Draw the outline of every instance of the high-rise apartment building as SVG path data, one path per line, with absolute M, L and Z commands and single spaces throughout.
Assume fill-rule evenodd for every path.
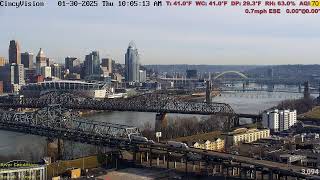
M 101 73 L 100 62 L 99 52 L 97 51 L 92 51 L 91 53 L 85 56 L 84 67 L 84 73 L 86 77 L 93 76 L 100 76 Z
M 34 56 L 33 54 L 29 52 L 24 52 L 26 53 L 21 53 L 21 62 L 24 66 L 24 68 L 32 69 L 33 67 L 33 56 Z
M 139 77 L 140 63 L 139 54 L 135 44 L 133 43 L 135 42 L 130 42 L 125 55 L 125 78 L 127 82 L 139 82 Z
M 46 58 L 44 53 L 42 49 L 41 47 L 36 57 L 36 73 L 37 75 L 41 75 L 41 68 L 47 66 L 47 58 Z
M 21 60 L 20 47 L 18 42 L 14 40 L 12 40 L 10 41 L 9 50 L 9 62 L 10 64 L 14 63 L 17 64 L 21 64 Z
M 264 112 L 262 115 L 262 125 L 267 128 L 271 129 L 272 131 L 277 132 L 287 130 L 296 123 L 297 119 L 297 114 L 296 110 L 284 110 L 272 109 L 274 110 L 269 110 Z

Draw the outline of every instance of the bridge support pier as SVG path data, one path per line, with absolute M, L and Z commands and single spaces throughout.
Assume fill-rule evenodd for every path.
M 145 152 L 145 161 L 148 162 L 149 160 L 149 153 L 147 152 Z
M 158 113 L 156 114 L 155 125 L 155 131 L 157 132 L 162 130 L 160 129 L 166 128 L 168 123 L 167 120 L 166 113 Z
M 240 165 L 239 167 L 239 175 L 238 173 L 240 180 L 242 177 L 243 172 Z
M 160 160 L 158 155 L 157 158 L 157 166 L 160 166 Z
M 235 176 L 236 175 L 236 171 L 235 167 L 232 167 L 232 176 Z
M 139 153 L 140 158 L 139 159 L 139 163 L 142 164 L 143 163 L 143 159 L 142 152 Z
M 269 174 L 267 172 L 263 171 L 261 172 L 262 176 L 262 180 L 264 179 L 268 179 Z M 267 178 L 264 177 L 267 176 Z
M 170 161 L 169 156 L 169 152 L 167 150 L 167 168 L 168 170 L 170 166 L 169 165 Z
M 149 162 L 149 166 L 152 167 L 152 149 L 150 147 L 150 155 Z
M 206 81 L 206 103 L 209 104 L 210 104 L 212 100 L 211 99 L 211 87 L 212 89 L 211 85 L 212 86 L 210 81 Z
M 59 137 L 58 140 L 58 158 L 57 156 L 58 160 L 62 160 L 62 152 L 61 141 L 62 141 Z
M 227 165 L 226 170 L 226 176 L 229 177 L 229 167 Z
M 137 156 L 136 151 L 133 151 L 133 162 L 136 163 L 137 162 L 136 158 Z
M 119 152 L 116 152 L 114 151 L 109 153 L 105 156 L 107 156 L 106 163 L 106 167 L 109 168 L 113 168 L 117 169 L 118 168 L 118 164 Z M 134 155 L 133 158 L 134 160 Z M 136 162 L 135 160 L 134 162 Z
M 203 162 L 199 161 L 199 171 L 201 171 L 202 163 Z
M 269 175 L 269 180 L 273 180 L 273 172 L 274 171 L 270 170 Z
M 234 121 L 234 127 L 238 127 L 240 125 L 239 121 L 239 117 L 232 117 L 235 118 Z M 230 116 L 229 118 L 231 118 Z
M 208 167 L 209 169 L 208 165 L 209 166 L 208 162 L 205 162 L 206 175 L 209 176 L 209 172 Z
M 166 158 L 164 154 L 163 156 L 163 164 L 165 164 L 166 160 Z
M 255 168 L 254 172 L 253 176 L 254 174 L 254 179 L 257 179 L 257 170 Z
M 52 162 L 54 162 L 58 160 L 62 160 L 62 154 L 63 142 L 62 140 L 58 138 L 59 139 L 55 139 L 47 138 L 47 156 L 51 157 L 52 158 Z
M 217 173 L 216 169 L 216 165 L 214 164 L 212 164 L 212 174 L 214 177 Z
M 255 179 L 255 171 L 254 170 L 250 170 L 251 172 L 250 171 L 251 177 L 251 179 Z
M 185 170 L 186 176 L 188 173 L 188 162 L 186 157 L 185 159 Z

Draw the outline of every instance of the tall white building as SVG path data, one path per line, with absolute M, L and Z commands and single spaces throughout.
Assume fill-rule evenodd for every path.
M 47 59 L 42 49 L 41 47 L 36 57 L 36 73 L 37 75 L 41 75 L 41 68 L 47 66 Z
M 267 111 L 262 114 L 262 125 L 266 128 L 268 128 L 272 130 L 277 132 L 278 130 L 279 132 L 279 117 L 278 110 L 276 109 L 272 111 Z
M 268 128 L 275 132 L 277 132 L 287 130 L 296 123 L 297 119 L 297 114 L 296 110 L 284 110 L 272 109 L 274 110 L 269 110 L 264 112 L 262 115 L 262 125 L 266 128 Z
M 21 86 L 25 84 L 24 72 L 24 68 L 23 64 L 19 64 L 13 63 L 9 66 L 9 84 L 7 84 L 11 86 L 8 88 L 12 91 L 10 92 L 17 92 L 19 91 Z
M 146 76 L 146 71 L 144 70 L 139 70 L 139 82 L 146 82 L 147 74 Z

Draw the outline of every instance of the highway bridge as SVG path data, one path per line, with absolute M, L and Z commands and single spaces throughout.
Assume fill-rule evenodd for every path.
M 31 98 L 19 97 L 15 98 L 9 97 L 4 97 L 0 98 L 0 107 L 15 108 L 40 108 L 45 107 L 50 104 L 60 104 L 64 107 L 70 109 L 88 109 L 99 110 L 122 111 L 154 112 L 159 113 L 163 112 L 168 113 L 191 114 L 211 115 L 232 116 L 236 115 L 230 105 L 223 103 L 202 103 L 183 101 L 178 98 L 174 96 L 170 96 L 163 94 L 144 94 L 127 98 L 110 99 L 100 100 L 85 98 L 78 97 L 74 95 L 70 94 L 61 94 L 51 93 L 46 95 L 39 98 Z
M 193 102 L 185 101 L 175 96 L 171 96 L 166 94 L 160 94 L 152 93 L 144 94 L 128 98 L 99 100 L 79 97 L 73 94 L 69 94 L 53 92 L 54 93 L 49 93 L 39 98 L 15 97 L 4 97 L 0 98 L 0 108 L 42 108 L 52 104 L 61 104 L 62 107 L 69 109 L 77 109 L 98 110 L 121 111 L 153 112 L 156 113 L 168 113 L 191 114 L 208 115 L 227 116 L 228 121 L 224 123 L 227 130 L 239 124 L 236 114 L 229 104 L 221 103 L 215 103 Z
M 3 130 L 37 135 L 52 138 L 57 138 L 100 146 L 101 147 L 111 147 L 132 152 L 134 155 L 148 153 L 150 158 L 147 158 L 151 165 L 153 165 L 154 155 L 161 156 L 167 160 L 167 168 L 170 168 L 170 162 L 175 164 L 179 159 L 185 163 L 186 173 L 189 173 L 188 164 L 196 162 L 204 163 L 207 169 L 211 168 L 214 172 L 218 172 L 224 176 L 236 176 L 245 179 L 271 179 L 275 178 L 280 179 L 281 177 L 286 179 L 291 177 L 301 179 L 311 179 L 315 177 L 301 173 L 302 167 L 292 165 L 288 166 L 280 163 L 261 160 L 234 155 L 191 148 L 180 148 L 161 143 L 143 142 L 132 142 L 127 136 L 132 133 L 140 133 L 137 128 L 124 125 L 106 123 L 100 122 L 79 120 L 72 112 L 64 108 L 60 105 L 51 105 L 33 112 L 25 112 L 25 113 L 10 111 L 0 111 L 0 129 Z M 239 173 L 234 172 L 235 168 Z
M 41 109 L 35 111 L 29 112 L 19 112 L 3 110 L 0 111 L 0 129 L 37 135 L 55 138 L 60 138 L 67 139 L 75 141 L 83 141 L 85 142 L 89 140 L 93 137 L 98 136 L 107 140 L 111 143 L 118 140 L 127 139 L 129 134 L 135 133 L 140 135 L 139 128 L 124 125 L 107 123 L 103 122 L 95 121 L 79 118 L 78 114 L 68 109 L 63 108 L 62 105 L 55 105 L 50 105 Z

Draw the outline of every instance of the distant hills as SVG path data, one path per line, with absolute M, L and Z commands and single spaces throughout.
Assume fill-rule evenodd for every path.
M 196 69 L 198 72 L 199 73 L 216 72 L 231 71 L 240 71 L 242 72 L 254 69 L 262 66 L 254 65 L 192 65 L 182 64 L 178 64 L 176 65 L 144 65 L 145 68 L 152 70 L 156 72 L 164 72 L 171 73 L 175 72 L 178 73 L 184 73 L 189 69 Z

